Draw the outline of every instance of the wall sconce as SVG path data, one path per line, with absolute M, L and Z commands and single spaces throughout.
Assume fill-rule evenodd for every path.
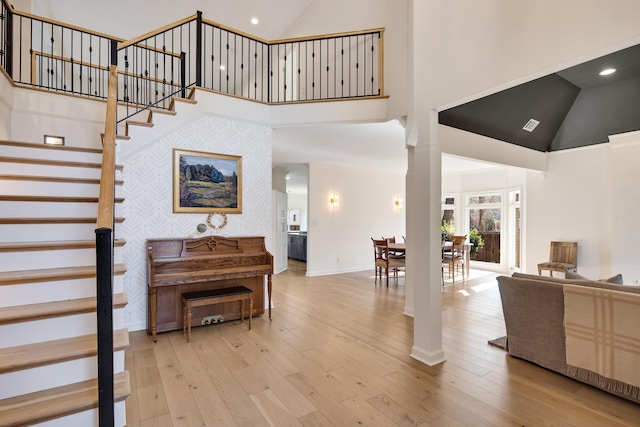
M 397 195 L 394 201 L 394 206 L 398 212 L 401 208 L 402 210 L 402 198 L 398 196 Z
M 65 138 L 60 136 L 44 135 L 44 144 L 49 145 L 64 146 L 65 144 Z
M 338 208 L 339 204 L 339 197 L 337 193 L 333 193 L 330 197 L 330 206 L 334 209 Z

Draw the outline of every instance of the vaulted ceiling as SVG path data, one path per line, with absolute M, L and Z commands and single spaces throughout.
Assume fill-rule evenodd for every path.
M 608 135 L 640 130 L 640 44 L 581 64 L 471 102 L 442 111 L 439 116 L 439 123 L 542 152 L 548 152 L 608 142 Z M 538 121 L 537 127 L 531 132 L 523 129 L 530 119 Z M 599 72 L 607 68 L 616 68 L 616 73 L 600 77 Z

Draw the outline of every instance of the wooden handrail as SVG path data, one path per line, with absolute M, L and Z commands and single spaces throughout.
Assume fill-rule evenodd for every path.
M 118 50 L 121 50 L 127 47 L 135 44 L 136 45 L 141 42 L 151 37 L 162 33 L 168 30 L 186 23 L 196 19 L 197 15 L 195 14 L 188 17 L 162 27 L 142 35 L 130 40 L 121 42 L 118 46 Z
M 117 113 L 117 65 L 111 65 L 109 75 L 108 96 L 105 129 L 103 141 L 103 152 L 99 199 L 98 205 L 97 228 L 113 228 L 114 207 L 115 163 L 115 145 Z

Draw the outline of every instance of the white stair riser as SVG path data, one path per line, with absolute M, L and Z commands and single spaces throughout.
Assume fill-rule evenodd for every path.
M 11 224 L 0 224 L 0 238 L 4 242 L 29 242 L 44 241 L 75 240 L 95 240 L 96 223 L 90 223 L 88 224 L 36 224 L 38 225 L 26 224 L 19 225 Z M 117 238 L 120 234 L 120 224 L 115 224 L 114 236 Z
M 33 147 L 16 146 L 8 145 L 2 145 L 1 151 L 3 157 L 13 157 L 69 161 L 100 163 L 102 162 L 102 153 L 93 153 L 81 151 L 80 152 L 76 151 L 61 149 L 52 149 L 42 148 L 43 144 L 39 145 L 33 144 Z
M 81 427 L 98 427 L 99 423 L 98 418 L 98 409 L 93 409 L 56 419 L 33 425 L 33 427 Z M 126 412 L 125 401 L 116 402 L 114 406 L 114 427 L 122 427 L 126 425 Z
M 48 165 L 5 162 L 0 162 L 0 173 L 5 174 L 27 176 L 50 177 L 82 178 L 85 179 L 99 179 L 101 174 L 100 168 L 92 168 L 68 166 Z M 115 180 L 121 180 L 121 174 L 119 170 L 116 170 L 115 175 Z
M 0 325 L 0 348 L 5 348 L 34 343 L 78 336 L 96 333 L 97 321 L 95 312 L 69 316 L 59 317 L 20 323 L 16 324 Z M 124 309 L 116 309 L 113 313 L 113 329 L 124 329 Z
M 89 380 L 97 377 L 97 357 L 94 356 L 85 358 L 8 373 L 0 375 L 0 399 L 8 398 L 66 385 L 73 383 Z M 113 353 L 114 374 L 124 371 L 124 350 Z
M 75 217 L 97 217 L 98 205 L 94 202 L 2 202 L 0 205 L 0 218 L 38 218 L 42 217 L 53 218 L 60 218 L 72 216 Z M 114 214 L 117 218 L 122 215 L 122 208 L 121 203 L 114 204 Z
M 68 196 L 91 197 L 98 197 L 99 193 L 99 184 L 63 184 L 56 182 L 22 181 L 18 180 L 3 180 L 0 189 L 1 194 L 6 195 L 53 196 Z M 122 197 L 121 192 L 121 186 L 115 186 L 115 197 Z
M 73 267 L 91 265 L 95 265 L 96 261 L 96 251 L 95 247 L 80 249 L 66 249 L 46 251 L 6 252 L 0 252 L 0 271 L 12 271 L 38 269 Z M 123 246 L 116 246 L 114 249 L 114 263 L 122 263 Z
M 92 278 L 47 282 L 0 286 L 0 307 L 6 307 L 48 302 L 51 301 L 59 301 L 92 297 L 96 297 L 96 277 Z M 115 275 L 113 281 L 113 293 L 123 293 L 124 281 L 124 275 Z

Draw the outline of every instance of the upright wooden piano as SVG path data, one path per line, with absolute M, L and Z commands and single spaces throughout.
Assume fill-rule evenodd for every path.
M 271 276 L 273 272 L 273 256 L 266 250 L 264 237 L 229 237 L 209 236 L 200 238 L 168 238 L 147 240 L 148 258 L 148 331 L 156 342 L 158 332 L 183 329 L 181 298 L 182 293 L 239 286 L 245 286 L 253 291 L 254 306 L 253 315 L 264 314 L 264 276 L 267 276 L 269 319 L 271 319 Z M 198 325 L 204 317 L 212 315 L 222 315 L 225 320 L 238 319 L 240 315 L 237 304 L 227 303 L 211 307 L 202 307 L 193 311 L 193 322 Z

